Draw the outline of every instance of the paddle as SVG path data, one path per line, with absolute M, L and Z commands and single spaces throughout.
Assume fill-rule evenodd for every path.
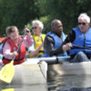
M 15 59 L 15 56 L 11 61 L 11 62 L 7 64 L 3 67 L 2 68 L 0 71 L 0 80 L 6 83 L 11 83 L 11 82 L 13 78 L 15 73 L 15 69 L 13 63 Z M 17 51 L 18 52 L 20 48 L 22 42 L 23 42 L 23 38 L 19 45 Z
M 10 83 L 12 80 L 14 76 L 15 70 L 13 64 L 14 60 L 11 61 L 11 62 L 7 64 L 3 67 L 2 68 L 0 72 L 0 80 L 5 82 L 6 83 Z
M 55 64 L 63 62 L 67 62 L 70 58 L 70 56 L 57 56 L 59 57 L 54 56 L 52 57 L 47 57 L 35 58 L 27 58 L 25 62 L 23 63 L 26 64 L 37 64 L 41 62 L 42 61 L 44 61 L 48 63 L 49 64 Z
M 2 89 L 1 91 L 15 91 L 14 88 L 4 88 L 6 89 Z
M 79 46 L 81 45 L 72 45 L 72 49 L 78 48 L 79 49 L 91 49 L 90 45 L 89 47 Z

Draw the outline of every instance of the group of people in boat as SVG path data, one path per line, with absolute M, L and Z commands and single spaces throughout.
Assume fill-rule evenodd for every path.
M 32 58 L 33 57 L 44 57 L 61 56 L 65 56 L 69 55 L 70 57 L 70 62 L 78 62 L 89 61 L 91 57 L 91 34 L 90 21 L 90 17 L 86 14 L 88 13 L 81 13 L 78 17 L 78 25 L 69 32 L 68 35 L 65 34 L 63 30 L 63 24 L 61 20 L 57 19 L 52 20 L 51 25 L 51 32 L 50 30 L 47 34 L 43 34 L 42 32 L 44 27 L 43 23 L 39 20 L 33 20 L 32 23 L 32 33 L 34 34 L 31 34 L 31 32 L 26 26 L 23 31 L 24 31 L 24 35 L 20 35 L 19 32 L 19 30 L 17 26 L 9 26 L 6 28 L 6 32 L 7 36 L 4 40 L 3 50 L 2 53 L 3 55 L 2 64 L 6 64 L 10 62 L 13 58 L 14 60 L 14 65 L 20 64 L 24 62 L 26 57 Z

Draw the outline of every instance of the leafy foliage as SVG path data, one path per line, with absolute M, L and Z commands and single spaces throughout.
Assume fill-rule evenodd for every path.
M 35 1 L 33 0 L 7 0 L 9 1 L 4 0 L 0 0 L 0 31 L 1 35 L 5 33 L 5 28 L 10 25 L 14 25 L 18 26 L 20 30 L 24 27 L 25 24 L 31 20 L 36 17 L 39 17 L 39 13 L 36 12 L 39 12 L 38 8 Z
M 62 21 L 64 25 L 64 31 L 69 32 L 73 26 L 77 25 L 77 18 L 80 13 L 85 12 L 89 14 L 91 17 L 91 9 L 90 11 L 91 4 L 90 6 L 91 0 L 86 1 L 88 0 L 46 0 L 46 3 L 42 4 L 40 8 L 44 7 L 45 6 L 44 10 L 47 16 L 49 15 L 50 16 L 50 20 L 48 21 L 54 20 L 52 19 L 57 18 L 61 20 L 62 20 Z
M 44 23 L 45 27 L 44 32 L 46 32 L 50 30 L 50 26 L 51 22 L 54 18 L 58 18 L 58 19 L 62 20 L 64 27 L 64 31 L 68 33 L 71 29 L 73 26 L 77 25 L 77 18 L 80 13 L 84 12 L 88 13 L 89 16 L 91 16 L 91 9 L 90 11 L 91 7 L 91 0 L 0 0 L 0 35 L 5 34 L 5 28 L 10 25 L 14 25 L 18 26 L 21 31 L 24 27 L 24 26 L 28 24 L 31 28 L 31 22 L 32 20 L 37 18 L 38 19 L 39 19 Z

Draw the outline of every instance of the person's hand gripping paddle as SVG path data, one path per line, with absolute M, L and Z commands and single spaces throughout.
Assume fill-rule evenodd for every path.
M 5 82 L 6 83 L 10 83 L 11 82 L 13 78 L 15 73 L 15 69 L 13 65 L 14 60 L 11 61 L 11 62 L 7 64 L 3 67 L 2 68 L 0 72 L 0 80 Z
M 15 73 L 15 69 L 13 64 L 15 59 L 15 56 L 11 61 L 11 62 L 2 67 L 2 69 L 0 71 L 0 80 L 6 83 L 11 83 L 11 82 L 13 78 Z M 23 40 L 22 40 L 19 45 L 17 51 L 18 52 L 20 48 L 21 44 Z

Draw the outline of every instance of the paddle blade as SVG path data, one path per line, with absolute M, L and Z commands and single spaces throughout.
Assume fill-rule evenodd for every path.
M 5 89 L 0 90 L 2 91 L 14 91 L 14 89 L 12 88 L 7 88 Z
M 11 83 L 12 80 L 14 76 L 15 70 L 13 64 L 13 59 L 11 62 L 7 64 L 1 69 L 0 74 L 0 80 L 5 82 L 6 83 Z

